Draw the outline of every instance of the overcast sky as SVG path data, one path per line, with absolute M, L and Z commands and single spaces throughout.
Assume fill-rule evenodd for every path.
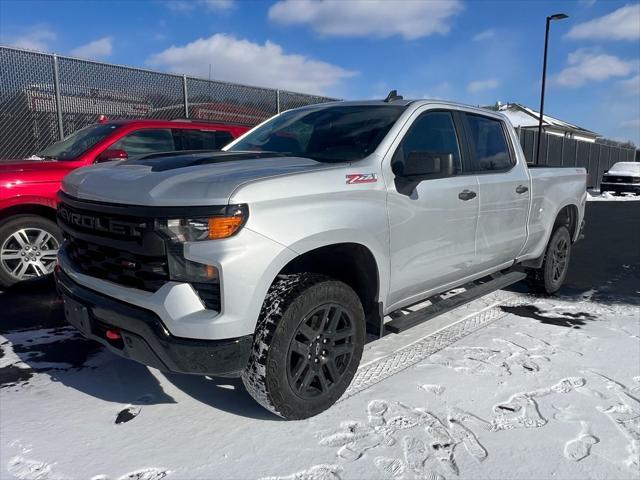
M 289 0 L 271 1 L 245 0 L 31 1 L 0 0 L 0 44 L 206 77 L 211 63 L 212 78 L 354 99 L 384 97 L 392 87 L 408 98 L 437 97 L 474 104 L 517 102 L 538 109 L 545 16 L 559 12 L 569 14 L 569 19 L 552 23 L 546 108 L 547 113 L 618 140 L 631 140 L 640 146 L 640 3 L 610 0 L 540 1 L 403 0 L 397 1 L 359 0 Z

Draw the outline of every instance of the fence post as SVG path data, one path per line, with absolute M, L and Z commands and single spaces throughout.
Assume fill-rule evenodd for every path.
M 601 177 L 600 172 L 600 160 L 602 148 L 603 147 L 599 144 L 594 144 L 598 146 L 597 151 L 597 160 L 595 172 L 596 177 L 595 180 L 596 183 L 595 188 L 599 188 L 600 186 Z
M 562 167 L 564 164 L 564 160 L 565 142 L 565 137 L 563 134 L 561 145 L 561 148 L 560 161 Z
M 280 96 L 280 89 L 276 89 L 276 94 L 277 108 L 277 112 L 278 114 L 281 113 Z
M 545 161 L 544 165 L 548 166 L 549 164 L 549 154 L 550 134 L 549 134 L 543 132 L 545 144 Z
M 56 54 L 53 54 L 52 58 L 53 62 L 54 86 L 54 91 L 56 107 L 57 118 L 58 124 L 59 138 L 61 141 L 64 137 L 64 132 L 61 101 L 60 87 L 58 67 L 58 58 Z
M 187 76 L 183 74 L 183 88 L 184 106 L 184 110 L 185 118 L 189 118 L 189 110 L 188 97 Z

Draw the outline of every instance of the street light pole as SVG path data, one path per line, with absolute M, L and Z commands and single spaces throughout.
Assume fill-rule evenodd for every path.
M 539 164 L 542 134 L 542 130 L 544 110 L 544 103 L 546 79 L 548 44 L 550 26 L 551 20 L 560 20 L 568 18 L 568 15 L 563 13 L 559 13 L 546 17 L 546 23 L 544 49 L 543 66 L 541 93 L 539 117 L 538 136 L 536 154 L 536 159 L 535 163 Z

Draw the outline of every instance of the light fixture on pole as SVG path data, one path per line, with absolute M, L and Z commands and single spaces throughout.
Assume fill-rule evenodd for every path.
M 559 13 L 546 17 L 546 24 L 544 50 L 543 69 L 542 77 L 541 96 L 539 118 L 538 137 L 535 163 L 539 164 L 543 122 L 545 89 L 546 79 L 547 58 L 549 33 L 550 27 L 550 22 L 554 20 L 562 20 L 568 18 L 568 14 L 560 13 Z

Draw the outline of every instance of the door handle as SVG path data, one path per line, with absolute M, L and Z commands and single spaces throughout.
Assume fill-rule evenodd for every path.
M 476 197 L 477 196 L 476 192 L 471 191 L 467 189 L 464 190 L 458 194 L 458 198 L 464 201 L 467 201 L 472 199 Z
M 527 187 L 523 185 L 518 185 L 520 186 L 516 187 L 516 193 L 521 194 L 525 193 L 528 191 L 528 187 Z

